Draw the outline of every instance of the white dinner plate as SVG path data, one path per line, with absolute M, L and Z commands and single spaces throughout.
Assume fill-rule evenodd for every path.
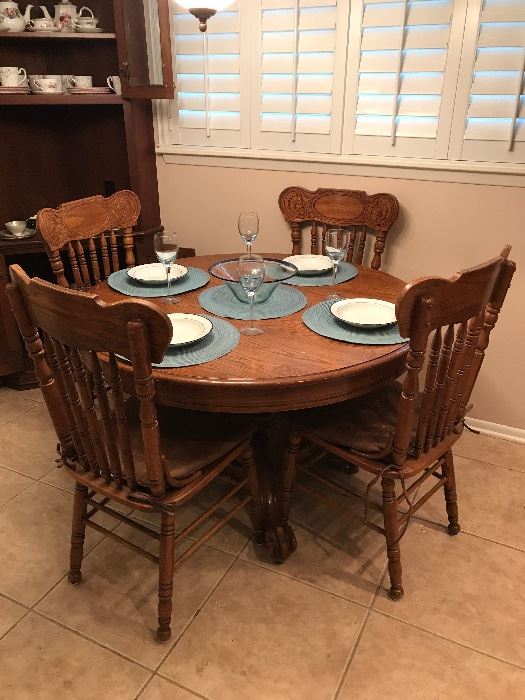
M 133 280 L 145 284 L 155 285 L 166 284 L 166 269 L 162 263 L 151 263 L 136 266 L 127 270 L 127 275 Z M 188 272 L 187 268 L 178 264 L 171 265 L 170 276 L 170 281 L 175 281 L 185 276 Z
M 212 323 L 209 319 L 199 315 L 182 313 L 172 313 L 168 315 L 172 324 L 173 330 L 173 335 L 169 346 L 177 347 L 193 343 L 203 338 L 211 332 L 212 328 Z
M 298 267 L 298 275 L 317 275 L 332 270 L 332 264 L 330 260 L 327 256 L 310 254 L 305 254 L 303 255 L 295 255 L 284 258 L 284 262 L 288 262 Z
M 357 298 L 353 299 L 343 299 L 334 303 L 330 306 L 330 310 L 333 315 L 340 320 L 350 325 L 365 328 L 378 328 L 394 324 L 396 321 L 395 308 L 394 304 L 383 300 L 370 298 Z

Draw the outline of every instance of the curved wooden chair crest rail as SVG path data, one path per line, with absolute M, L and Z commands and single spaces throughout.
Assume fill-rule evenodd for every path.
M 37 213 L 37 227 L 45 243 L 49 259 L 58 284 L 64 287 L 69 287 L 71 282 L 76 289 L 86 289 L 120 268 L 119 241 L 116 231 L 121 230 L 125 262 L 127 267 L 135 265 L 135 259 L 132 227 L 136 225 L 141 209 L 140 200 L 133 191 L 122 190 L 106 198 L 99 195 L 64 203 L 55 209 L 48 208 L 42 209 Z M 64 258 L 70 267 L 72 279 L 67 280 L 64 266 Z
M 284 527 L 287 522 L 297 461 L 313 479 L 347 495 L 360 496 L 351 490 L 334 483 L 313 465 L 326 451 L 373 474 L 369 489 L 381 479 L 382 507 L 370 503 L 367 490 L 363 520 L 367 525 L 385 536 L 391 585 L 389 594 L 392 599 L 400 599 L 403 593 L 399 542 L 411 516 L 438 490 L 443 486 L 451 536 L 459 533 L 459 527 L 452 447 L 461 435 L 470 397 L 488 346 L 490 334 L 496 323 L 515 270 L 515 263 L 508 259 L 511 246 L 507 246 L 499 257 L 446 279 L 431 277 L 417 280 L 407 285 L 397 300 L 396 311 L 401 336 L 410 338 L 404 382 L 392 382 L 374 393 L 345 403 L 299 413 L 292 417 L 292 430 L 286 455 L 282 510 Z M 368 520 L 367 512 L 371 507 L 383 514 L 384 528 Z M 418 490 L 430 476 L 438 480 L 425 494 Z M 426 359 L 429 359 L 421 392 L 419 378 Z M 296 487 L 314 495 L 320 495 L 298 482 Z M 320 497 L 336 508 L 335 502 L 324 495 Z M 408 512 L 397 512 L 400 505 L 408 506 Z M 405 479 L 418 477 L 408 488 Z M 297 457 L 301 441 L 306 446 Z M 402 486 L 396 494 L 396 484 Z
M 249 503 L 257 523 L 261 518 L 252 445 L 252 424 L 249 418 L 232 420 L 217 413 L 208 421 L 208 414 L 164 408 L 155 404 L 155 386 L 151 363 L 161 361 L 172 335 L 172 327 L 167 315 L 147 301 L 129 300 L 106 304 L 95 295 L 63 288 L 26 275 L 19 266 L 10 267 L 12 283 L 7 288 L 10 303 L 36 372 L 59 442 L 59 453 L 63 464 L 76 482 L 73 516 L 69 579 L 71 583 L 80 583 L 85 527 L 89 526 L 123 543 L 159 564 L 159 610 L 157 640 L 166 641 L 171 635 L 170 629 L 174 567 L 188 557 Z M 179 534 L 175 535 L 175 511 L 214 480 L 233 462 L 240 462 L 240 478 L 233 486 L 230 481 L 225 494 Z M 99 510 L 160 541 L 160 552 L 158 557 L 122 538 L 91 520 Z M 252 494 L 236 499 L 219 521 L 175 559 L 175 546 L 248 484 Z M 161 535 L 106 505 L 111 500 L 133 509 L 161 513 Z M 117 356 L 131 359 L 133 373 L 133 395 L 125 400 L 119 372 Z
M 368 237 L 371 232 L 375 235 L 373 254 L 370 266 L 374 269 L 380 269 L 387 234 L 399 215 L 399 202 L 392 194 L 384 193 L 370 195 L 362 191 L 334 189 L 319 189 L 312 191 L 299 187 L 289 187 L 281 192 L 278 201 L 282 214 L 291 227 L 292 255 L 301 254 L 302 247 L 303 228 L 310 227 L 310 248 L 312 254 L 323 254 L 326 234 L 329 227 L 340 227 L 350 230 L 350 243 L 346 261 L 361 265 L 365 256 Z

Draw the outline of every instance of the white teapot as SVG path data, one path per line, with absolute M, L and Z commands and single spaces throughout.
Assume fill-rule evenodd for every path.
M 62 2 L 55 5 L 54 24 L 62 31 L 70 32 L 74 31 L 74 22 L 78 17 L 77 6 L 70 2 Z M 41 6 L 45 19 L 51 19 L 51 18 L 45 6 Z
M 30 12 L 33 6 L 32 4 L 27 5 L 24 15 L 21 14 L 17 3 L 12 0 L 0 0 L 0 32 L 23 32 L 30 20 Z

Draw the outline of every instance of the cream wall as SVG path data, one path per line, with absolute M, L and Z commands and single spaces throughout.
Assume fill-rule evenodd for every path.
M 181 244 L 196 247 L 198 253 L 233 253 L 241 250 L 236 223 L 239 210 L 258 210 L 261 224 L 259 236 L 254 249 L 263 252 L 288 252 L 291 248 L 289 232 L 277 206 L 277 199 L 281 190 L 290 185 L 300 185 L 310 189 L 325 187 L 360 189 L 370 192 L 392 192 L 402 205 L 400 218 L 390 233 L 383 261 L 383 270 L 406 280 L 430 274 L 449 276 L 459 269 L 478 263 L 499 253 L 505 243 L 513 244 L 512 257 L 519 265 L 498 325 L 495 330 L 474 396 L 472 417 L 525 430 L 525 324 L 524 320 L 525 306 L 525 188 L 466 184 L 372 177 L 289 172 L 219 167 L 168 164 L 159 156 L 158 174 L 162 224 L 180 232 Z

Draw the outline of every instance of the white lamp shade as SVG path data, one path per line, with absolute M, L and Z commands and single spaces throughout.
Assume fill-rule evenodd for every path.
M 176 0 L 177 4 L 188 10 L 196 8 L 210 9 L 216 12 L 224 10 L 235 2 L 235 0 Z

